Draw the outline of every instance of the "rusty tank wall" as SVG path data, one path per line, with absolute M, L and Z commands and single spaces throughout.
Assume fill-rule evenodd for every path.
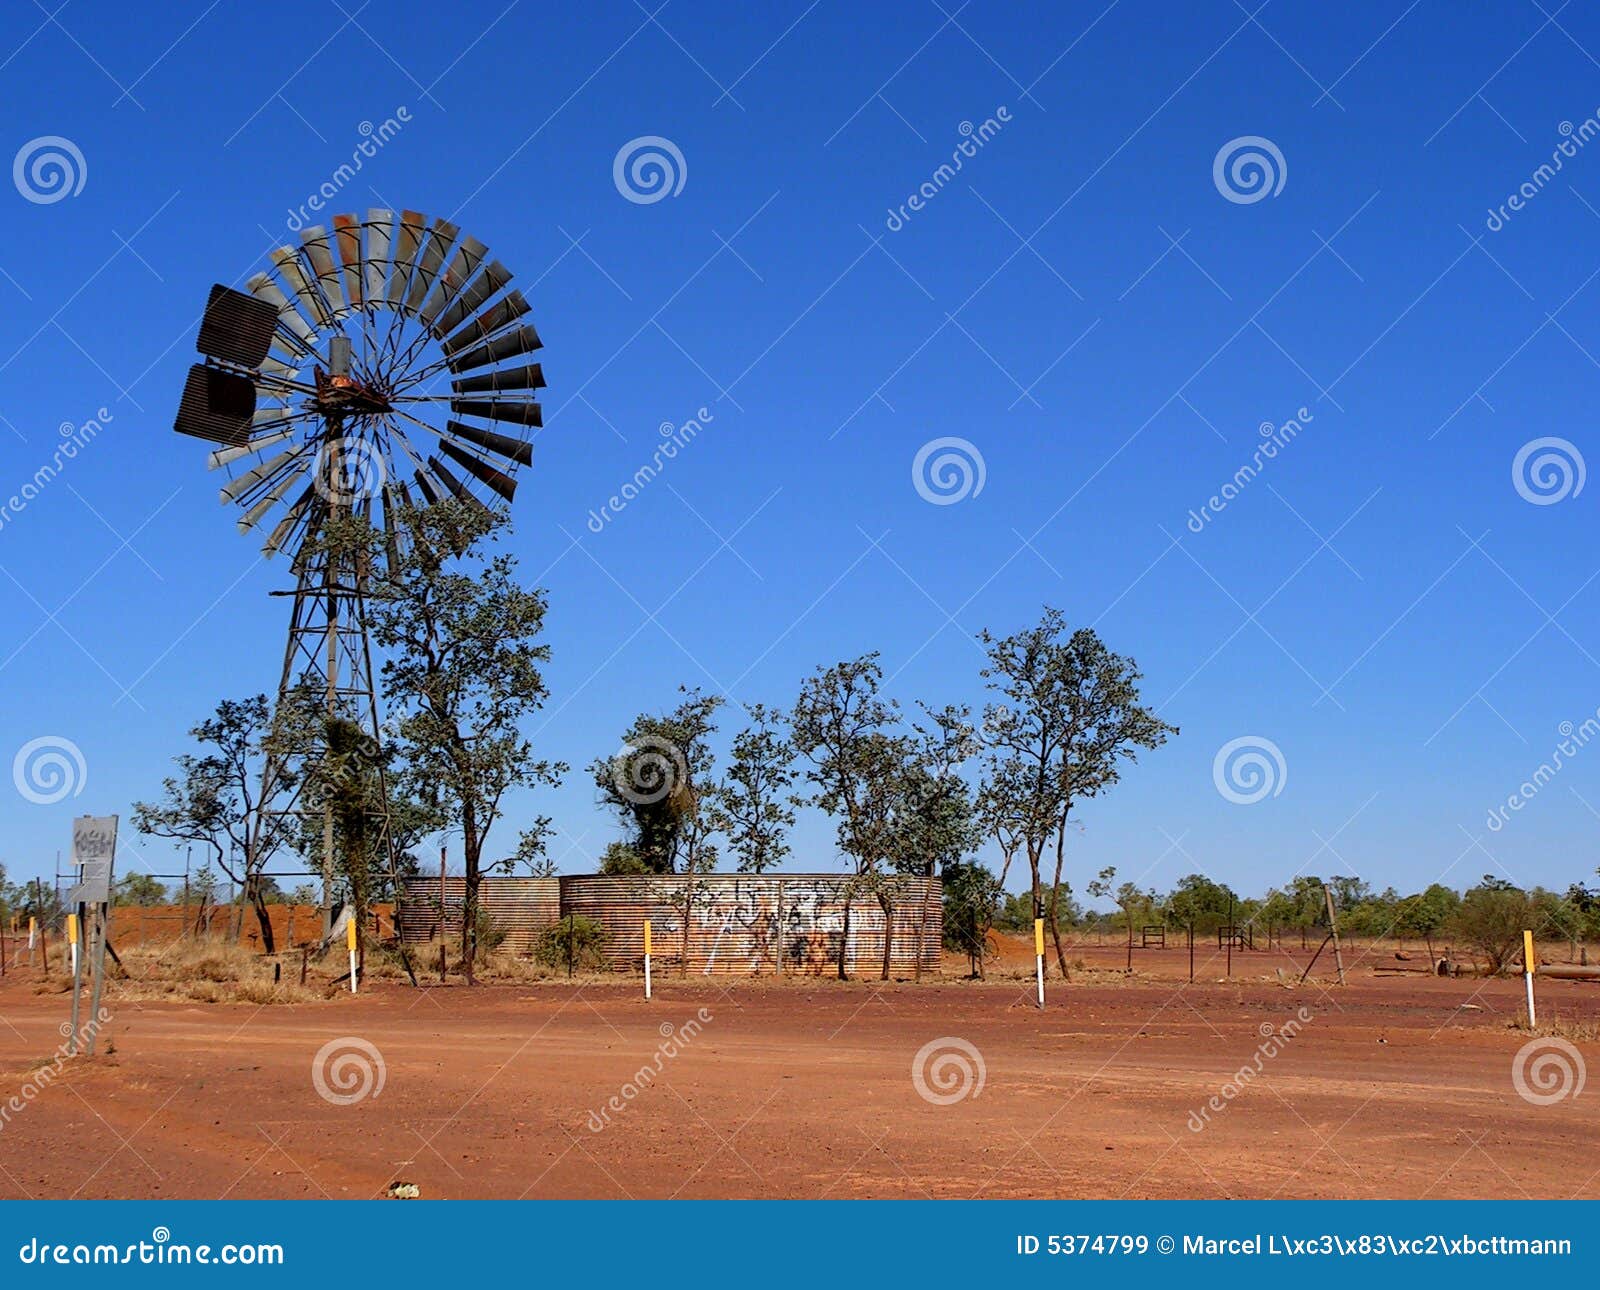
M 710 874 L 633 877 L 575 875 L 552 879 L 490 877 L 482 880 L 481 899 L 487 918 L 506 932 L 510 947 L 526 951 L 541 930 L 571 913 L 591 919 L 605 928 L 608 959 L 616 970 L 636 970 L 643 962 L 643 921 L 651 919 L 654 963 L 658 971 L 686 970 L 698 974 L 760 975 L 779 972 L 822 975 L 837 973 L 841 953 L 848 976 L 876 975 L 881 969 L 885 936 L 885 914 L 875 897 L 858 893 L 851 899 L 845 876 Z M 939 971 L 942 934 L 941 882 L 936 878 L 903 878 L 893 909 L 891 973 L 900 977 L 915 974 L 919 952 L 925 974 Z M 447 877 L 441 903 L 439 878 L 408 878 L 400 922 L 402 936 L 409 941 L 459 934 L 465 880 Z
M 555 878 L 513 877 L 485 877 L 480 883 L 480 901 L 491 924 L 505 933 L 507 946 L 522 953 L 528 951 L 539 933 L 561 918 L 559 880 Z M 413 876 L 404 880 L 405 897 L 399 912 L 400 935 L 406 942 L 425 942 L 441 936 L 460 936 L 465 896 L 465 878 L 460 876 L 440 877 Z

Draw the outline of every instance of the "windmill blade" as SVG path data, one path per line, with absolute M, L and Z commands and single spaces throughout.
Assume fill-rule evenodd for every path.
M 433 324 L 435 334 L 442 337 L 452 332 L 487 300 L 510 282 L 512 275 L 499 261 L 492 261 L 484 266 L 483 271 L 460 292 Z
M 197 336 L 196 347 L 204 355 L 248 368 L 260 367 L 271 345 L 277 324 L 277 311 L 271 304 L 220 284 L 214 284 L 209 293 Z
M 234 502 L 283 468 L 303 451 L 302 447 L 296 445 L 231 480 L 219 490 L 219 500 L 224 503 Z
M 261 549 L 263 555 L 270 557 L 278 551 L 294 526 L 306 511 L 312 495 L 312 489 L 309 485 L 276 526 Z
M 536 428 L 542 427 L 542 407 L 534 400 L 481 401 L 452 399 L 451 409 L 459 415 L 469 415 L 497 421 L 512 422 Z
M 305 262 L 295 248 L 285 245 L 269 251 L 269 257 L 282 278 L 318 325 L 324 327 L 331 325 L 333 319 L 326 303 L 314 280 L 306 273 Z
M 364 296 L 369 306 L 376 307 L 384 302 L 387 277 L 391 266 L 390 251 L 393 226 L 393 211 L 371 207 L 366 214 L 367 247 L 364 265 Z
M 414 476 L 419 487 L 428 505 L 436 505 L 441 499 L 442 495 L 437 486 L 429 477 L 425 470 L 418 469 Z
M 448 433 L 452 436 L 487 451 L 495 453 L 522 466 L 530 466 L 532 461 L 532 447 L 529 442 L 495 431 L 451 420 L 447 422 Z
M 437 457 L 429 456 L 429 466 L 440 478 L 455 499 L 481 510 L 488 509 L 482 501 L 453 474 L 445 466 Z
M 346 303 L 333 258 L 328 231 L 322 226 L 308 226 L 300 232 L 303 251 L 313 270 L 315 280 L 334 316 L 345 311 Z
M 448 359 L 469 346 L 478 344 L 504 329 L 518 318 L 528 313 L 530 308 L 520 290 L 513 290 L 466 325 L 460 331 L 441 342 L 441 350 Z
M 342 267 L 344 292 L 354 308 L 359 309 L 363 306 L 363 292 L 361 227 L 354 214 L 338 214 L 333 217 L 335 237 Z
M 295 434 L 293 426 L 253 438 L 246 443 L 237 447 L 220 449 L 209 454 L 207 463 L 208 469 L 214 470 L 291 438 Z
M 474 376 L 455 379 L 451 383 L 453 391 L 459 394 L 542 389 L 546 384 L 542 372 L 542 364 L 534 363 L 515 368 L 503 369 Z
M 542 343 L 532 325 L 523 324 L 512 331 L 503 334 L 451 359 L 448 365 L 452 371 L 459 372 L 489 365 L 509 358 L 536 351 L 542 347 Z
M 315 333 L 295 305 L 268 274 L 262 272 L 254 275 L 246 281 L 246 287 L 256 298 L 270 304 L 276 309 L 279 323 L 309 354 L 315 348 Z
M 487 247 L 475 238 L 469 235 L 462 238 L 445 270 L 440 274 L 419 313 L 419 317 L 432 328 L 439 313 L 466 286 L 488 255 Z
M 269 356 L 264 358 L 256 365 L 261 373 L 293 381 L 298 375 L 298 367 Z
M 441 451 L 475 478 L 508 502 L 513 500 L 516 487 L 515 481 L 508 475 L 476 456 L 446 440 L 441 442 Z
M 398 572 L 400 567 L 399 552 L 399 537 L 395 522 L 394 491 L 386 481 L 381 488 L 385 550 L 388 573 L 392 579 Z
M 388 288 L 388 302 L 392 308 L 400 308 L 405 300 L 408 286 L 416 265 L 417 254 L 426 229 L 426 216 L 416 211 L 403 210 L 396 229 L 393 251 L 393 265 Z
M 406 307 L 416 313 L 438 276 L 448 250 L 459 234 L 459 228 L 448 220 L 436 218 L 422 247 L 406 299 Z
M 309 470 L 309 462 L 302 462 L 286 474 L 282 480 L 251 507 L 237 522 L 238 531 L 242 534 L 250 532 L 265 516 L 271 510 L 283 500 L 289 490 Z
M 240 446 L 248 441 L 250 427 L 256 404 L 256 386 L 249 377 L 207 366 L 194 365 L 189 369 L 174 426 L 175 431 L 230 446 Z

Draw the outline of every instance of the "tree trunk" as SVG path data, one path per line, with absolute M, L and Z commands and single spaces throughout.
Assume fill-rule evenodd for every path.
M 475 959 L 477 948 L 477 920 L 479 891 L 481 878 L 479 867 L 480 855 L 480 842 L 470 815 L 464 822 L 463 836 L 464 882 L 465 897 L 462 915 L 462 953 L 465 982 L 470 987 L 475 985 Z
M 838 953 L 837 966 L 838 979 L 843 982 L 849 978 L 846 967 L 846 957 L 850 938 L 851 906 L 853 897 L 847 897 L 845 902 L 842 934 Z
M 1048 911 L 1053 943 L 1057 954 L 1058 964 L 1063 980 L 1070 980 L 1070 974 L 1065 957 L 1059 929 L 1057 911 L 1063 863 L 1065 820 L 1064 816 L 1057 834 L 1053 885 Z
M 270 917 L 270 911 L 265 898 L 259 876 L 251 876 L 246 879 L 246 888 L 261 931 L 263 951 L 268 954 L 275 953 L 275 942 Z
M 894 922 L 894 907 L 892 898 L 885 892 L 879 891 L 878 900 L 884 916 L 884 946 L 880 979 L 887 982 L 891 975 L 891 959 Z

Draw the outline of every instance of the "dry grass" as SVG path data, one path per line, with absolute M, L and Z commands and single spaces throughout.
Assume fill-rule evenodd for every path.
M 1544 1015 L 1537 1025 L 1530 1027 L 1526 1011 L 1519 1011 L 1516 1017 L 1506 1022 L 1507 1028 L 1542 1037 L 1557 1037 L 1576 1042 L 1587 1042 L 1600 1041 L 1600 1022 L 1565 1019 L 1552 1012 Z
M 299 955 L 264 956 L 226 940 L 184 940 L 163 946 L 132 947 L 121 954 L 126 976 L 112 970 L 106 991 L 110 1000 L 150 1000 L 173 999 L 207 1003 L 282 1004 L 316 1002 L 326 997 L 334 974 L 315 963 L 304 987 L 299 984 Z M 274 980 L 275 968 L 280 979 Z

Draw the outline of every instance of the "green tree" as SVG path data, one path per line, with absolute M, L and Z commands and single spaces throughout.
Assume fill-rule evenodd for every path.
M 713 814 L 702 810 L 702 799 L 712 794 L 714 759 L 708 740 L 716 730 L 715 715 L 724 700 L 687 687 L 679 687 L 684 697 L 673 711 L 664 715 L 639 714 L 623 734 L 623 748 L 611 757 L 597 759 L 589 768 L 603 803 L 612 809 L 631 834 L 628 844 L 650 872 L 659 874 L 715 868 L 715 848 L 710 842 Z
M 967 863 L 958 861 L 943 868 L 943 941 L 945 948 L 968 956 L 970 975 L 981 979 L 984 975 L 984 961 L 993 950 L 988 936 L 999 914 L 1005 894 L 995 873 L 975 862 Z
M 389 584 L 370 602 L 373 636 L 389 656 L 382 667 L 384 692 L 397 722 L 402 792 L 461 829 L 465 893 L 463 962 L 469 985 L 473 980 L 485 843 L 501 814 L 504 794 L 516 787 L 557 785 L 566 766 L 537 756 L 522 724 L 545 704 L 548 693 L 543 674 L 550 649 L 541 639 L 547 608 L 545 592 L 522 585 L 515 556 L 497 547 L 508 523 L 502 515 L 461 503 L 444 502 L 399 518 L 408 540 L 398 544 L 398 558 L 389 564 Z
M 1198 873 L 1192 873 L 1181 878 L 1162 903 L 1167 917 L 1176 924 L 1187 927 L 1192 925 L 1197 933 L 1210 935 L 1227 922 L 1231 910 L 1237 918 L 1237 896 L 1230 888 Z
M 1482 881 L 1463 895 L 1453 921 L 1454 928 L 1465 941 L 1487 959 L 1491 974 L 1501 971 L 1521 945 L 1523 930 L 1538 928 L 1538 910 L 1534 901 L 1524 892 L 1509 882 L 1486 874 Z
M 203 750 L 200 755 L 184 753 L 175 758 L 179 773 L 165 780 L 160 801 L 134 803 L 133 822 L 140 833 L 198 845 L 209 852 L 209 862 L 242 887 L 243 900 L 256 910 L 264 950 L 271 954 L 275 946 L 261 875 L 292 838 L 295 819 L 283 809 L 297 784 L 283 757 L 284 725 L 274 717 L 263 694 L 240 701 L 223 699 L 212 714 L 189 731 Z M 240 934 L 240 916 L 234 917 L 234 935 Z
M 1010 801 L 1009 815 L 1021 829 L 1035 897 L 1039 899 L 1046 853 L 1053 849 L 1052 893 L 1060 889 L 1070 811 L 1081 801 L 1099 796 L 1119 781 L 1124 763 L 1136 761 L 1138 750 L 1157 748 L 1178 731 L 1142 704 L 1138 685 L 1143 678 L 1132 659 L 1110 652 L 1092 629 L 1081 628 L 1069 634 L 1064 614 L 1047 607 L 1038 624 L 1004 638 L 981 632 L 990 661 L 981 673 L 998 698 L 984 709 L 984 734 L 992 752 L 989 783 Z M 1057 904 L 1046 906 L 1060 972 L 1068 975 Z
M 727 839 L 740 872 L 760 873 L 780 863 L 790 850 L 787 837 L 803 799 L 793 791 L 795 750 L 784 734 L 784 715 L 757 703 L 748 710 L 752 724 L 734 738 L 728 771 L 712 793 L 715 826 Z

